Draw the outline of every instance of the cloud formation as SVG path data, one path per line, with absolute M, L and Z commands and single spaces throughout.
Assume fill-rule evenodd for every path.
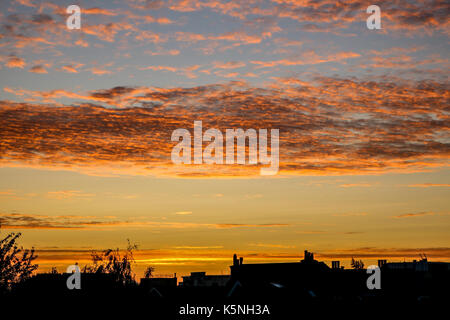
M 27 166 L 65 169 L 101 173 L 104 168 L 111 173 L 167 175 L 185 177 L 201 177 L 231 175 L 251 176 L 258 173 L 256 166 L 229 165 L 175 166 L 169 161 L 172 148 L 171 133 L 178 128 L 192 129 L 194 120 L 203 120 L 203 128 L 217 128 L 223 131 L 227 128 L 278 128 L 280 132 L 280 170 L 282 174 L 328 174 L 379 173 L 395 171 L 421 171 L 449 165 L 450 144 L 448 108 L 449 93 L 447 84 L 434 81 L 371 81 L 325 77 L 317 77 L 309 82 L 293 78 L 281 78 L 265 87 L 252 87 L 244 82 L 233 82 L 187 88 L 119 87 L 82 93 L 64 90 L 38 91 L 4 88 L 9 92 L 35 103 L 4 101 L 0 102 L 1 147 L 0 152 L 2 166 Z M 80 100 L 78 104 L 68 105 L 57 102 L 62 98 Z
M 25 60 L 19 57 L 12 55 L 11 55 L 6 63 L 6 66 L 9 68 L 24 68 L 26 64 Z
M 437 213 L 431 212 L 419 212 L 417 213 L 408 213 L 395 216 L 395 218 L 409 218 L 420 217 L 434 215 Z
M 329 259 L 343 258 L 349 259 L 354 257 L 361 258 L 419 258 L 421 254 L 426 254 L 430 258 L 450 258 L 450 247 L 431 247 L 409 248 L 391 248 L 369 247 L 362 247 L 360 248 L 355 248 L 347 249 L 341 248 L 333 250 L 320 252 L 315 255 L 318 257 Z
M 289 227 L 291 224 L 279 223 L 265 223 L 261 224 L 237 223 L 211 223 L 171 222 L 151 221 L 134 218 L 127 220 L 121 220 L 114 217 L 105 216 L 103 217 L 70 215 L 44 215 L 34 214 L 12 213 L 0 213 L 0 227 L 6 229 L 65 229 L 69 230 L 76 229 L 91 229 L 120 228 L 147 228 L 170 229 L 202 229 L 206 228 L 219 229 L 250 228 L 278 228 Z
M 432 183 L 423 183 L 421 184 L 412 184 L 407 186 L 410 187 L 427 188 L 434 187 L 450 187 L 450 184 L 446 184 Z

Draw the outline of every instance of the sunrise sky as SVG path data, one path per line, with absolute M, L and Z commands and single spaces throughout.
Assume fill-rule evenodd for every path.
M 417 259 L 422 252 L 432 260 L 450 260 L 450 238 L 449 29 L 449 1 L 440 0 L 389 1 L 335 0 L 150 1 L 142 0 L 99 1 L 53 1 L 17 0 L 0 2 L 0 218 L 2 235 L 16 230 L 23 233 L 21 245 L 38 249 L 40 272 L 55 266 L 61 271 L 74 262 L 87 263 L 92 249 L 125 248 L 128 238 L 139 246 L 136 270 L 139 274 L 149 264 L 160 274 L 206 271 L 213 274 L 228 273 L 233 253 L 244 257 L 244 262 L 298 261 L 306 248 L 323 261 L 340 260 L 345 266 L 353 255 L 370 264 L 380 257 L 398 261 Z M 193 122 L 201 119 L 204 128 L 275 128 L 280 130 L 280 170 L 276 176 L 260 177 L 258 165 L 175 165 L 171 162 L 172 132 L 179 127 L 193 131 Z M 81 7 L 81 30 L 66 29 L 66 8 L 73 3 Z M 381 30 L 368 30 L 366 8 L 373 3 L 381 7 Z

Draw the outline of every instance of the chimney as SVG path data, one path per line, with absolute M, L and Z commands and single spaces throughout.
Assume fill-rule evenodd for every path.
M 340 269 L 340 261 L 332 261 L 332 269 Z
M 237 256 L 235 253 L 233 256 L 233 266 L 235 266 L 239 265 L 238 261 Z
M 239 260 L 239 265 L 242 265 L 243 263 L 243 257 L 240 257 Z
M 308 252 L 306 249 L 304 252 L 304 261 L 306 262 L 310 262 L 314 261 L 314 254 L 312 252 Z
M 378 267 L 380 268 L 386 264 L 387 262 L 387 260 L 383 259 L 382 260 L 378 260 Z

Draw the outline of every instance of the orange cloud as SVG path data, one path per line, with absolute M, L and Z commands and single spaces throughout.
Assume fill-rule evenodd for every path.
M 56 216 L 31 214 L 11 213 L 0 213 L 0 224 L 2 228 L 7 229 L 84 229 L 127 228 L 142 228 L 175 229 L 200 229 L 205 228 L 212 229 L 253 228 L 270 228 L 289 227 L 291 224 L 269 224 L 223 223 L 199 223 L 177 222 L 171 222 L 151 221 L 135 219 L 133 221 L 113 219 L 116 217 L 101 217 L 85 216 L 63 215 Z
M 90 69 L 91 73 L 97 75 L 101 75 L 110 74 L 114 73 L 112 71 L 99 68 L 94 67 Z
M 76 190 L 62 190 L 60 191 L 55 191 L 47 192 L 47 196 L 48 198 L 59 199 L 67 199 L 76 197 L 77 198 L 81 198 L 92 197 L 96 194 L 86 193 Z
M 32 3 L 32 0 L 14 0 L 18 3 L 24 6 L 31 7 L 36 7 L 36 5 Z
M 437 213 L 431 212 L 420 212 L 418 213 L 408 213 L 395 216 L 393 217 L 396 218 L 405 218 L 420 217 L 425 216 L 434 215 Z
M 349 259 L 353 257 L 364 258 L 374 258 L 372 259 L 381 258 L 418 258 L 420 255 L 425 253 L 430 258 L 450 258 L 450 247 L 433 247 L 411 248 L 388 248 L 366 247 L 362 247 L 360 248 L 353 248 L 349 249 L 341 248 L 327 251 L 317 252 L 316 257 L 329 259 L 340 258 L 347 258 Z
M 168 66 L 147 66 L 149 67 L 144 67 L 140 69 L 143 70 L 150 70 L 159 71 L 163 70 L 164 71 L 177 72 L 178 70 L 177 68 Z
M 0 190 L 0 196 L 12 196 L 16 195 L 16 192 L 13 190 Z
M 61 67 L 60 70 L 63 71 L 70 73 L 78 73 L 78 70 L 72 65 L 65 65 Z
M 234 61 L 231 61 L 227 62 L 215 62 L 214 64 L 214 68 L 225 69 L 233 69 L 245 67 L 247 65 L 243 62 Z
M 439 187 L 450 187 L 450 184 L 446 184 L 428 183 L 424 183 L 422 184 L 416 184 L 408 185 L 408 187 L 417 187 L 422 188 Z
M 107 10 L 109 9 L 94 7 L 96 8 L 87 8 L 82 10 L 83 14 L 101 15 L 112 16 L 116 16 L 118 13 L 112 10 Z
M 4 88 L 8 93 L 36 101 L 32 104 L 0 101 L 0 136 L 2 143 L 0 166 L 27 166 L 81 171 L 90 174 L 110 175 L 119 174 L 164 175 L 197 178 L 259 175 L 258 166 L 221 165 L 184 166 L 171 164 L 170 155 L 174 144 L 170 139 L 172 131 L 179 128 L 192 129 L 193 120 L 203 120 L 205 128 L 278 128 L 280 132 L 280 174 L 285 175 L 322 174 L 377 174 L 389 172 L 412 172 L 430 170 L 447 166 L 450 153 L 446 137 L 448 138 L 446 104 L 449 94 L 446 84 L 433 81 L 399 81 L 394 82 L 318 77 L 312 80 L 278 79 L 264 87 L 252 87 L 243 82 L 232 82 L 225 84 L 214 84 L 189 88 L 117 87 L 85 93 L 79 93 L 63 90 L 37 91 L 9 88 Z M 84 103 L 66 105 L 56 102 L 63 97 Z M 199 66 L 196 65 L 175 71 L 187 73 L 197 71 Z M 357 186 L 343 183 L 343 187 Z M 163 68 L 155 65 L 154 70 Z
M 152 56 L 157 56 L 161 55 L 168 56 L 175 56 L 180 54 L 180 51 L 175 49 L 171 50 L 167 50 L 157 51 L 146 51 L 145 53 Z
M 8 60 L 6 64 L 7 67 L 10 68 L 24 68 L 26 64 L 25 60 L 19 57 L 12 55 L 11 55 Z
M 41 65 L 35 65 L 37 66 L 33 66 L 29 71 L 35 73 L 45 74 L 48 73 L 46 69 Z
M 340 187 L 348 188 L 351 187 L 369 187 L 373 185 L 369 183 L 353 183 L 351 184 L 341 184 Z
M 192 213 L 192 211 L 178 211 L 180 212 L 176 212 L 175 214 L 180 215 L 191 215 Z
M 296 59 L 295 60 L 291 59 L 285 59 L 270 61 L 252 61 L 250 62 L 257 65 L 260 67 L 273 67 L 281 65 L 286 66 L 300 65 L 315 64 L 319 64 L 329 62 L 334 62 L 341 61 L 347 59 L 356 58 L 360 57 L 360 54 L 352 52 L 340 52 L 335 54 L 331 54 L 328 56 L 320 56 L 316 54 L 316 53 L 312 51 L 308 51 L 303 54 L 302 58 Z

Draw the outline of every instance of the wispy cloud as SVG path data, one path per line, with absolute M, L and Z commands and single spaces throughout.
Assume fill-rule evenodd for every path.
M 325 56 L 321 56 L 313 51 L 309 51 L 302 54 L 302 56 L 297 59 L 287 59 L 268 61 L 252 61 L 250 62 L 257 65 L 260 67 L 274 67 L 282 65 L 283 66 L 309 65 L 319 64 L 323 63 L 332 62 L 336 62 L 348 59 L 360 57 L 360 54 L 353 52 L 345 52 L 333 53 L 329 55 Z
M 412 218 L 416 217 L 431 216 L 436 215 L 436 213 L 432 212 L 419 212 L 417 213 L 408 213 L 395 216 L 393 217 L 396 218 Z
M 0 213 L 0 224 L 2 228 L 9 229 L 84 229 L 92 228 L 94 229 L 117 228 L 147 228 L 170 229 L 200 229 L 204 228 L 215 229 L 252 228 L 270 228 L 289 227 L 291 224 L 273 223 L 254 224 L 238 223 L 201 223 L 169 222 L 153 221 L 138 219 L 131 220 L 105 216 L 101 217 L 89 216 L 65 215 L 43 215 L 33 214 L 11 213 Z
M 93 197 L 96 195 L 92 193 L 87 193 L 77 190 L 60 190 L 58 191 L 50 191 L 46 194 L 48 198 L 57 199 L 61 200 L 61 199 L 82 198 L 88 198 Z
M 191 215 L 192 213 L 192 211 L 179 211 L 174 214 L 178 215 Z
M 45 70 L 44 66 L 40 65 L 36 65 L 31 68 L 30 69 L 29 71 L 33 73 L 46 74 L 48 73 L 46 69 Z
M 364 258 L 370 258 L 374 259 L 379 258 L 419 258 L 421 254 L 425 254 L 431 258 L 450 258 L 450 247 L 428 247 L 408 248 L 390 247 L 392 248 L 370 247 L 362 247 L 360 248 L 340 248 L 332 250 L 318 252 L 315 256 L 327 259 L 333 259 L 338 258 L 345 259 L 345 258 L 349 259 L 353 257 Z
M 368 183 L 350 183 L 346 184 L 342 184 L 338 186 L 345 188 L 356 187 L 369 187 L 373 186 L 372 184 Z
M 69 73 L 78 73 L 77 66 L 69 65 L 64 65 L 59 68 L 60 71 L 63 71 Z
M 16 195 L 16 191 L 14 190 L 8 189 L 10 190 L 0 190 L 0 196 L 12 196 Z
M 450 187 L 450 184 L 446 184 L 432 183 L 423 183 L 419 184 L 412 184 L 407 186 L 409 187 L 422 188 L 439 187 Z

